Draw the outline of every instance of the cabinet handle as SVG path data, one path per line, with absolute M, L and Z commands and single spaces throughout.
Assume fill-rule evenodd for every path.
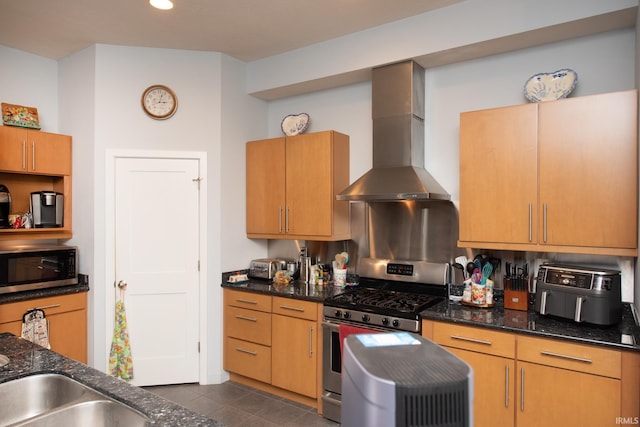
M 521 399 L 520 406 L 521 412 L 524 412 L 524 383 L 525 377 L 524 368 L 521 368 Z
M 235 317 L 239 319 L 255 322 L 257 322 L 257 318 L 253 318 L 241 315 L 236 315 Z
M 541 351 L 539 352 L 543 355 L 554 357 L 571 360 L 573 361 L 577 361 L 585 363 L 593 363 L 593 361 L 589 359 L 575 356 L 567 355 L 556 353 L 545 351 Z
M 279 233 L 282 233 L 282 208 L 280 205 L 279 210 L 278 219 Z
M 311 358 L 313 353 L 313 327 L 309 327 L 309 358 Z
M 257 355 L 257 352 L 252 351 L 241 348 L 235 348 L 237 352 L 238 351 L 241 352 L 255 356 Z
M 454 339 L 471 342 L 486 345 L 492 345 L 492 341 L 481 340 L 473 338 L 466 337 L 454 335 L 451 335 L 451 338 Z
M 532 242 L 532 205 L 533 204 L 529 203 L 529 242 Z
M 543 242 L 546 243 L 547 241 L 547 206 L 546 202 L 543 206 Z
M 291 310 L 300 312 L 304 312 L 305 311 L 304 308 L 288 306 L 284 305 L 283 305 L 278 306 L 282 309 Z
M 509 364 L 505 365 L 505 407 L 508 408 L 509 406 Z
M 22 155 L 23 153 L 22 160 L 22 169 L 25 170 L 27 169 L 27 157 L 26 142 L 24 139 L 22 142 Z
M 256 305 L 257 303 L 258 302 L 253 300 L 249 300 L 237 298 L 236 299 L 237 302 L 251 304 Z
M 285 215 L 285 232 L 288 233 L 289 231 L 289 209 L 287 205 Z
M 35 141 L 32 141 L 32 171 L 34 171 L 36 170 L 35 157 L 35 152 L 36 148 Z

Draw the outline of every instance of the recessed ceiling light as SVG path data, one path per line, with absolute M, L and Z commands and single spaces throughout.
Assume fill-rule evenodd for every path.
M 173 8 L 173 3 L 169 0 L 150 0 L 149 3 L 154 7 L 158 9 L 164 10 L 168 10 Z

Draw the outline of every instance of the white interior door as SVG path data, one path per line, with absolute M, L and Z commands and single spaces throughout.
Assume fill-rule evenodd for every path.
M 198 328 L 199 324 L 199 166 L 198 159 L 148 158 L 116 158 L 115 163 L 115 281 L 126 280 L 125 306 L 133 360 L 133 383 L 138 386 L 198 382 L 199 376 Z

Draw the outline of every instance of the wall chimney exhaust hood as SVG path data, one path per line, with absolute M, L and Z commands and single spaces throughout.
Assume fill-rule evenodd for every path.
M 450 196 L 424 167 L 425 150 L 424 145 L 424 117 L 425 73 L 423 68 L 412 60 L 374 68 L 372 74 L 373 164 L 373 168 L 336 196 L 336 200 L 361 201 L 432 200 L 450 200 Z

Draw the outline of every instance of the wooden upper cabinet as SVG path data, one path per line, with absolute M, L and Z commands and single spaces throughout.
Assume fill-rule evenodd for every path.
M 247 150 L 247 236 L 251 238 L 341 240 L 350 238 L 349 226 L 349 206 L 347 201 L 335 201 L 335 195 L 349 185 L 349 136 L 333 131 L 326 131 L 301 135 L 248 142 Z
M 638 201 L 637 94 L 636 90 L 567 99 L 559 102 L 542 103 L 539 108 L 540 198 L 539 214 L 543 216 L 541 224 L 541 243 L 549 245 L 560 245 L 630 249 L 637 248 L 637 207 Z
M 11 172 L 27 173 L 51 175 L 71 175 L 71 137 L 69 136 L 6 126 L 1 126 L 0 133 L 0 170 Z
M 30 211 L 30 192 L 55 191 L 64 195 L 64 209 L 63 228 L 0 229 L 0 241 L 5 241 L 45 239 L 67 239 L 72 237 L 72 178 L 71 174 L 72 166 L 72 141 L 70 136 L 50 133 L 9 126 L 0 126 L 0 183 L 4 184 L 9 190 L 12 197 L 11 214 L 22 214 Z
M 519 106 L 462 113 L 460 119 L 460 232 L 460 241 L 515 243 L 529 244 L 537 239 L 537 227 L 531 226 L 537 222 L 537 128 L 537 104 L 527 104 Z
M 625 256 L 637 256 L 638 155 L 637 140 L 637 91 L 633 90 L 480 111 L 462 113 L 460 119 L 460 246 L 492 249 L 601 254 Z
M 284 228 L 285 186 L 285 138 L 276 138 L 272 139 L 249 142 L 246 146 L 246 229 L 247 235 L 256 234 L 281 234 Z

